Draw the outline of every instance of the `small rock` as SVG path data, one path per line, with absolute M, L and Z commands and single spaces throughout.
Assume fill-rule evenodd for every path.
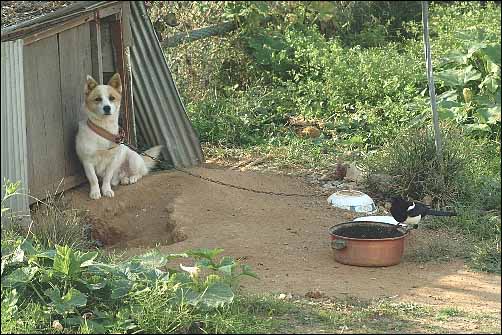
M 315 138 L 319 137 L 321 133 L 319 129 L 317 127 L 313 126 L 307 126 L 301 130 L 300 136 L 303 137 Z
M 356 164 L 352 163 L 347 167 L 347 168 L 345 179 L 357 182 L 359 182 L 363 181 L 363 174 L 362 170 L 357 167 Z
M 280 294 L 279 294 L 278 298 L 279 300 L 283 300 L 286 299 L 287 295 L 286 297 L 286 294 L 282 293 Z
M 187 235 L 184 231 L 183 228 L 178 228 L 174 230 L 173 237 L 175 241 L 176 242 L 180 242 L 186 240 L 188 236 Z
M 429 206 L 431 206 L 433 200 L 431 196 L 430 195 L 426 195 L 422 200 L 423 203 Z
M 57 330 L 59 331 L 63 331 L 64 328 L 63 327 L 59 320 L 54 320 L 52 323 L 52 327 Z
M 314 290 L 308 291 L 305 295 L 305 297 L 315 299 L 319 299 L 323 297 L 325 295 L 321 291 L 317 289 L 312 289 Z

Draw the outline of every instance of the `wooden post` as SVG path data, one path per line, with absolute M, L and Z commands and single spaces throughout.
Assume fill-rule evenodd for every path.
M 430 99 L 433 117 L 433 123 L 435 139 L 436 151 L 437 155 L 441 168 L 443 167 L 443 152 L 441 135 L 439 125 L 439 118 L 437 110 L 435 89 L 432 66 L 431 54 L 429 37 L 428 14 L 428 1 L 422 1 L 422 11 L 423 27 L 424 45 L 428 82 Z
M 103 84 L 103 70 L 102 55 L 101 36 L 100 17 L 96 14 L 94 20 L 90 22 L 90 27 L 91 49 L 92 71 L 92 75 L 94 79 L 98 81 L 98 83 Z

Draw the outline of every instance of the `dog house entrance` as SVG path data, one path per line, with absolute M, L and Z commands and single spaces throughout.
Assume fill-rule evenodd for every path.
M 124 40 L 125 30 L 129 28 L 124 25 L 121 13 L 119 12 L 103 18 L 97 18 L 91 22 L 92 58 L 92 75 L 98 82 L 106 84 L 114 73 L 120 73 L 122 84 L 122 98 L 119 123 L 126 133 L 126 138 L 129 143 L 136 144 L 136 140 L 133 128 L 132 94 L 129 52 L 130 48 Z

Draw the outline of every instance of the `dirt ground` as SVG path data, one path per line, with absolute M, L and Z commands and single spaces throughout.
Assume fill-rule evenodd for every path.
M 335 262 L 330 245 L 328 227 L 354 218 L 352 214 L 329 206 L 325 197 L 312 198 L 284 197 L 254 193 L 222 186 L 189 176 L 177 171 L 152 173 L 137 184 L 115 187 L 115 197 L 96 201 L 88 199 L 88 184 L 66 193 L 73 206 L 86 209 L 95 226 L 95 236 L 105 242 L 105 247 L 125 250 L 127 255 L 144 252 L 146 248 L 160 245 L 160 251 L 179 252 L 192 248 L 225 248 L 224 255 L 230 255 L 251 266 L 261 279 L 246 278 L 242 280 L 243 290 L 255 293 L 288 293 L 304 295 L 311 290 L 318 290 L 331 297 L 356 297 L 364 299 L 384 297 L 442 307 L 456 307 L 472 311 L 501 311 L 501 276 L 468 271 L 461 259 L 443 263 L 431 263 L 420 264 L 404 261 L 397 265 L 385 268 L 368 268 L 344 265 Z M 195 173 L 237 185 L 267 191 L 301 193 L 314 193 L 314 188 L 301 178 L 205 167 L 189 170 Z M 407 242 L 408 249 L 420 243 L 423 232 L 415 229 Z

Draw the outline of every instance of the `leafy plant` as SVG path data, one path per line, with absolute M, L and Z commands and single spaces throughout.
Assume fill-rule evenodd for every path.
M 3 254 L 8 250 L 2 246 L 2 304 L 14 318 L 19 301 L 41 304 L 44 311 L 59 321 L 64 327 L 75 328 L 85 328 L 94 332 L 109 330 L 114 327 L 117 317 L 109 313 L 110 309 L 128 307 L 130 314 L 134 314 L 134 305 L 129 305 L 137 296 L 153 290 L 160 285 L 166 287 L 171 308 L 186 305 L 192 308 L 210 311 L 233 302 L 235 292 L 230 284 L 235 284 L 238 277 L 244 275 L 257 277 L 246 265 L 240 265 L 228 256 L 218 261 L 214 258 L 224 250 L 218 249 L 200 249 L 181 254 L 162 255 L 155 251 L 115 264 L 98 262 L 98 252 L 84 252 L 65 246 L 58 246 L 54 249 L 46 249 L 25 239 L 22 243 L 14 242 L 9 249 L 10 254 Z M 198 260 L 196 267 L 207 269 L 212 273 L 204 276 L 188 271 L 189 267 L 184 267 L 180 270 L 166 268 L 167 262 L 176 258 L 186 258 L 191 256 Z M 132 318 L 127 324 L 128 329 L 138 328 L 135 322 Z M 93 320 L 87 320 L 91 315 Z
M 446 91 L 438 97 L 438 104 L 440 115 L 444 118 L 453 118 L 459 123 L 465 125 L 467 129 L 474 132 L 491 134 L 499 138 L 501 115 L 501 48 L 500 41 L 481 30 L 470 30 L 457 33 L 457 38 L 463 42 L 464 48 L 452 51 L 444 57 L 442 66 L 443 70 L 437 73 L 437 77 L 442 84 Z

